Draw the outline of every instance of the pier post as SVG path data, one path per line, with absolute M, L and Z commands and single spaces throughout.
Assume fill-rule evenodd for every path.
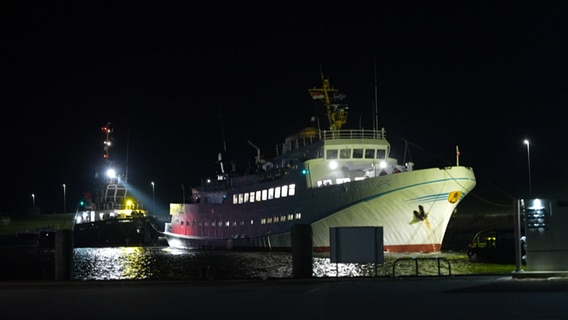
M 312 232 L 311 224 L 297 224 L 292 227 L 291 234 L 292 255 L 293 267 L 293 278 L 311 278 L 313 270 L 313 255 Z
M 72 230 L 57 230 L 55 237 L 55 281 L 62 281 L 71 280 L 72 269 L 73 263 L 73 253 Z

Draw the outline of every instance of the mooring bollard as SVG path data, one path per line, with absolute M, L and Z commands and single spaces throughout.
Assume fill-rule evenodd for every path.
M 291 233 L 291 237 L 293 269 L 293 278 L 311 278 L 313 269 L 313 255 L 312 232 L 311 224 L 297 224 L 292 227 Z
M 57 230 L 55 237 L 55 281 L 62 281 L 71 280 L 72 269 L 73 263 L 73 251 L 72 230 Z

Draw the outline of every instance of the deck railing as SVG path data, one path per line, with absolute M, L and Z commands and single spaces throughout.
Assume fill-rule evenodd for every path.
M 386 133 L 385 129 L 377 130 L 355 129 L 357 130 L 327 130 L 319 131 L 319 135 L 303 136 L 299 136 L 294 138 L 290 138 L 284 143 L 276 146 L 276 151 L 278 155 L 290 152 L 319 141 L 343 139 L 373 139 L 386 140 Z
M 345 130 L 321 131 L 322 140 L 348 139 L 386 139 L 386 133 L 384 129 L 378 130 L 371 130 L 360 129 L 356 130 Z

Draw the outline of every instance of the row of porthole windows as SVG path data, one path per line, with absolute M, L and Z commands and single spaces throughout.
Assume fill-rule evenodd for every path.
M 386 155 L 386 150 L 382 149 L 371 149 L 355 148 L 353 149 L 347 148 L 343 149 L 328 149 L 326 152 L 326 159 L 351 159 L 349 158 L 358 159 L 385 159 Z
M 231 221 L 213 221 L 211 222 L 207 221 L 203 221 L 193 220 L 192 222 L 188 221 L 181 221 L 180 224 L 183 228 L 184 225 L 187 226 L 193 225 L 193 227 L 203 227 L 203 226 L 207 227 L 211 226 L 212 227 L 220 227 L 224 226 L 226 227 L 233 226 L 237 226 L 237 221 L 229 222 Z M 239 225 L 244 227 L 245 223 L 244 221 L 240 221 Z M 250 222 L 251 226 L 253 224 L 253 220 L 251 220 Z
M 268 224 L 282 222 L 296 220 L 300 220 L 301 218 L 301 213 L 295 213 L 293 214 L 283 215 L 279 217 L 278 216 L 266 218 L 261 218 L 260 224 Z
M 272 217 L 268 218 L 261 218 L 260 223 L 265 224 L 275 223 L 288 221 L 297 220 L 301 219 L 301 213 L 293 213 L 295 214 L 290 214 L 279 216 Z M 231 226 L 236 227 L 237 225 L 237 221 L 229 222 L 231 221 L 214 221 L 210 223 L 209 221 L 199 221 L 193 220 L 193 227 L 210 227 L 208 226 L 215 227 L 220 227 L 224 226 L 227 227 Z M 190 221 L 181 221 L 180 224 L 182 226 L 187 225 L 185 226 L 190 226 Z M 246 222 L 240 221 L 238 226 L 244 226 Z M 254 224 L 254 220 L 250 220 L 250 225 Z
M 277 199 L 282 197 L 295 196 L 295 184 L 288 184 L 290 185 L 285 185 L 261 190 L 253 191 L 246 193 L 233 194 L 233 204 L 239 204 L 246 203 L 259 202 L 273 199 Z
M 341 184 L 346 183 L 351 181 L 351 179 L 349 178 L 336 178 L 334 183 L 332 179 L 328 179 L 320 180 L 316 181 L 316 184 L 318 187 L 331 185 L 334 184 Z M 355 181 L 365 180 L 364 179 L 368 177 L 366 176 L 362 176 L 364 177 L 355 177 L 354 180 Z

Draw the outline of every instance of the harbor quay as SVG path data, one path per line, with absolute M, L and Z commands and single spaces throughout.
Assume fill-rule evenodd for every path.
M 411 319 L 564 319 L 568 313 L 568 278 L 548 275 L 541 277 L 519 277 L 499 275 L 472 276 L 426 277 L 273 279 L 213 281 L 108 281 L 6 282 L 0 283 L 0 298 L 3 314 L 12 319 L 31 319 L 49 315 L 64 319 L 80 315 L 81 319 L 147 319 L 172 316 L 197 315 L 213 319 L 222 319 L 244 317 L 255 319 L 370 319 L 396 316 Z

